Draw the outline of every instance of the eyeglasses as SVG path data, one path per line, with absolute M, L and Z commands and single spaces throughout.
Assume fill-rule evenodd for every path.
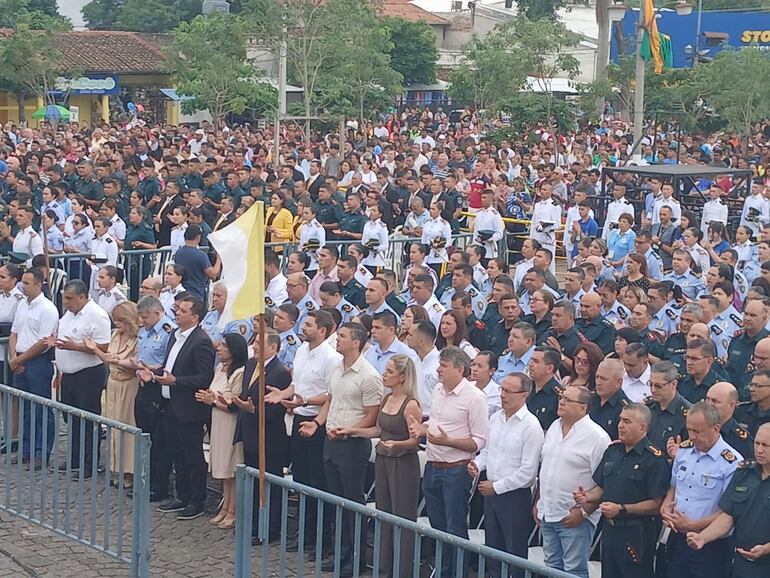
M 749 384 L 750 389 L 751 388 L 758 389 L 769 387 L 770 387 L 770 384 L 760 384 L 753 382 Z
M 663 383 L 654 383 L 650 382 L 650 385 L 651 389 L 662 389 L 668 385 L 675 381 L 673 379 Z
M 530 393 L 525 390 L 510 390 L 502 388 L 500 389 L 501 393 L 512 394 Z

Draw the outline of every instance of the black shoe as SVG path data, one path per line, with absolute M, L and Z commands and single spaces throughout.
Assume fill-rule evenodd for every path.
M 0 454 L 4 454 L 9 452 L 14 453 L 18 451 L 18 441 L 13 439 L 10 443 L 4 442 L 0 446 Z
M 252 536 L 251 541 L 252 546 L 260 546 L 263 544 L 263 540 L 260 538 L 256 536 Z
M 201 516 L 205 513 L 205 507 L 201 504 L 189 504 L 178 514 L 177 519 L 180 520 L 192 520 L 197 518 Z
M 150 491 L 149 501 L 152 503 L 162 502 L 168 500 L 169 498 L 168 494 L 161 494 L 156 492 Z
M 187 507 L 187 503 L 177 499 L 169 498 L 157 507 L 157 511 L 164 513 L 179 512 L 183 511 Z

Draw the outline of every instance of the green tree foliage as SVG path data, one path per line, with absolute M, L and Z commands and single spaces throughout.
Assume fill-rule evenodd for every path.
M 268 84 L 260 80 L 262 72 L 246 60 L 246 47 L 247 35 L 245 23 L 238 17 L 227 14 L 216 14 L 205 17 L 197 16 L 190 22 L 182 22 L 173 34 L 173 42 L 167 51 L 167 65 L 179 93 L 194 98 L 184 104 L 187 110 L 208 110 L 218 127 L 229 113 L 242 114 L 247 108 L 262 111 L 270 108 L 274 109 L 277 103 L 275 90 Z
M 64 30 L 72 28 L 69 20 L 59 14 L 55 0 L 0 0 L 0 28 L 15 28 L 22 24 L 34 30 Z
M 737 8 L 744 10 L 748 10 L 758 8 L 770 8 L 770 0 L 739 0 L 739 3 L 734 0 L 702 0 L 702 7 L 704 11 L 717 10 L 734 10 Z M 629 0 L 628 4 L 633 7 L 638 7 L 641 0 Z M 697 0 L 691 0 L 692 5 L 697 5 Z
M 182 22 L 188 22 L 201 13 L 202 0 L 93 0 L 81 9 L 88 28 L 105 30 L 112 29 L 145 32 L 167 32 L 174 29 Z
M 105 30 L 114 29 L 120 15 L 123 0 L 92 0 L 83 7 L 81 11 L 87 27 L 93 30 Z
M 579 37 L 559 22 L 545 18 L 533 21 L 521 16 L 497 26 L 483 41 L 475 37 L 464 50 L 461 66 L 450 73 L 450 93 L 454 99 L 472 101 L 476 107 L 497 110 L 510 110 L 511 99 L 522 90 L 528 90 L 527 76 L 535 77 L 535 88 L 545 96 L 546 114 L 548 118 L 548 105 L 553 100 L 551 85 L 553 78 L 560 77 L 574 78 L 579 70 L 579 63 L 567 50 L 578 43 Z
M 388 18 L 384 20 L 390 31 L 390 40 L 393 48 L 389 52 L 393 68 L 402 75 L 405 84 L 421 83 L 426 84 L 435 82 L 436 76 L 436 62 L 438 58 L 438 52 L 436 46 L 436 35 L 429 25 L 423 22 L 413 22 L 400 18 Z
M 31 97 L 38 97 L 46 100 L 53 89 L 56 77 L 74 71 L 66 71 L 61 68 L 61 56 L 53 44 L 50 31 L 33 30 L 27 24 L 19 24 L 12 35 L 0 37 L 0 85 L 3 89 L 15 94 L 19 103 L 19 121 L 25 121 L 24 101 Z
M 556 19 L 556 13 L 559 9 L 567 7 L 574 4 L 588 4 L 583 0 L 516 0 L 520 13 L 532 20 L 537 20 L 543 18 Z
M 758 48 L 736 49 L 722 50 L 710 63 L 698 66 L 693 72 L 695 77 L 693 84 L 703 96 L 703 100 L 725 121 L 728 129 L 747 136 L 751 135 L 751 128 L 753 123 L 770 116 L 770 85 L 767 81 L 770 70 L 770 55 Z

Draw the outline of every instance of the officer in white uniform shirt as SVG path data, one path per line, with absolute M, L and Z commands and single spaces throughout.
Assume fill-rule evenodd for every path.
M 265 268 L 268 281 L 265 291 L 265 305 L 270 309 L 274 310 L 288 299 L 287 286 L 286 288 L 287 280 L 280 268 L 280 260 L 278 255 L 272 251 L 267 251 L 265 258 Z
M 481 193 L 482 208 L 476 214 L 474 223 L 473 240 L 473 244 L 481 246 L 486 250 L 485 258 L 489 259 L 498 257 L 498 243 L 503 238 L 504 226 L 501 215 L 493 205 L 494 201 L 494 191 L 487 189 Z
M 385 267 L 386 263 L 385 258 L 388 253 L 388 249 L 389 239 L 387 226 L 381 221 L 379 205 L 372 206 L 369 213 L 370 218 L 364 225 L 362 235 L 361 243 L 369 249 L 369 254 L 361 260 L 361 264 L 369 269 Z
M 56 365 L 61 375 L 61 398 L 63 403 L 99 415 L 101 411 L 101 396 L 106 383 L 108 372 L 107 367 L 101 359 L 90 347 L 94 346 L 105 352 L 111 340 L 111 323 L 107 312 L 90 299 L 87 285 L 79 280 L 73 280 L 66 285 L 62 293 L 65 312 L 59 323 L 57 336 L 51 338 L 51 345 L 56 347 Z M 93 465 L 98 463 L 99 453 L 93 453 L 93 422 L 86 421 L 84 429 L 84 469 L 80 475 L 90 477 Z M 80 467 L 80 419 L 71 414 L 72 444 L 70 455 L 70 464 L 73 469 Z
M 556 232 L 559 228 L 561 223 L 561 207 L 552 198 L 552 187 L 550 183 L 543 183 L 541 187 L 540 193 L 542 200 L 535 204 L 532 217 L 529 233 L 530 237 L 538 241 L 544 248 L 548 248 L 555 256 L 556 252 Z M 551 272 L 555 274 L 555 259 L 551 261 L 550 268 Z
M 451 245 L 452 241 L 451 230 L 450 224 L 440 216 L 441 212 L 440 205 L 432 204 L 430 208 L 431 218 L 423 225 L 423 233 L 421 239 L 421 243 L 430 249 L 425 259 L 425 263 L 434 267 L 439 266 L 444 263 L 448 262 L 448 255 L 446 247 Z
M 342 319 L 341 323 L 346 323 L 359 314 L 359 309 L 344 298 L 342 292 L 339 282 L 333 281 L 326 281 L 319 287 L 319 299 L 322 307 L 328 307 L 338 309 Z
M 472 283 L 473 275 L 473 270 L 471 266 L 467 264 L 461 264 L 455 266 L 452 273 L 452 286 L 442 294 L 440 301 L 445 309 L 452 309 L 452 297 L 459 291 L 465 291 L 471 297 L 473 312 L 480 320 L 483 316 L 487 305 L 486 300 L 479 290 L 474 287 Z
M 118 256 L 118 246 L 115 240 L 109 234 L 109 220 L 99 217 L 94 220 L 94 231 L 95 235 L 91 244 L 91 250 L 96 255 L 102 255 L 107 259 L 106 264 L 117 266 Z M 92 267 L 95 273 L 98 269 L 96 267 Z
M 110 223 L 109 232 L 110 236 L 117 240 L 124 241 L 126 234 L 126 223 L 115 213 L 110 219 Z
M 18 208 L 16 216 L 16 221 L 19 227 L 19 231 L 14 238 L 13 247 L 13 252 L 27 255 L 26 267 L 31 267 L 32 259 L 35 256 L 44 253 L 43 242 L 41 236 L 33 229 L 32 222 L 34 214 L 34 208 L 27 206 L 23 206 Z
M 306 269 L 308 273 L 317 271 L 319 267 L 317 251 L 326 244 L 326 233 L 324 228 L 315 218 L 315 209 L 311 207 L 305 207 L 303 210 L 307 213 L 311 213 L 313 218 L 302 225 L 300 236 L 300 249 L 309 255 L 309 264 Z
M 761 179 L 756 179 L 751 186 L 751 194 L 745 199 L 741 216 L 740 225 L 745 225 L 751 228 L 754 238 L 760 238 L 763 223 L 770 222 L 770 202 L 763 194 L 763 183 Z
M 308 291 L 309 282 L 307 277 L 302 273 L 291 273 L 287 281 L 288 299 L 285 303 L 292 303 L 299 309 L 299 315 L 295 324 L 294 331 L 299 332 L 302 326 L 302 323 L 307 315 L 312 311 L 318 310 L 320 306 L 311 296 Z
M 616 184 L 613 189 L 613 194 L 614 200 L 608 204 L 607 212 L 602 232 L 602 239 L 607 240 L 611 229 L 617 227 L 620 215 L 624 213 L 628 213 L 635 217 L 635 209 L 632 203 L 625 198 L 626 192 L 626 187 L 622 184 Z
M 411 299 L 407 306 L 416 304 L 422 306 L 425 310 L 430 320 L 438 332 L 441 318 L 446 310 L 444 306 L 440 303 L 433 292 L 434 288 L 434 282 L 432 277 L 426 274 L 423 274 L 416 277 L 412 284 Z
M 673 196 L 673 186 L 668 183 L 664 183 L 661 190 L 662 196 L 654 201 L 652 213 L 652 225 L 658 224 L 660 221 L 660 209 L 664 206 L 668 206 L 672 211 L 672 221 L 677 222 L 681 217 L 681 205 Z
M 16 264 L 7 263 L 0 268 L 0 337 L 8 337 L 17 312 L 24 298 L 24 294 L 16 287 L 21 279 L 21 272 Z M 6 344 L 0 344 L 0 362 L 4 362 L 6 358 Z
M 97 283 L 98 289 L 91 289 L 91 296 L 95 303 L 104 309 L 110 317 L 114 308 L 120 303 L 127 300 L 126 296 L 116 287 L 116 281 L 117 269 L 111 265 L 106 265 L 101 267 L 97 276 Z
M 717 185 L 712 185 L 709 190 L 709 194 L 710 200 L 704 203 L 700 228 L 706 238 L 708 237 L 708 226 L 713 222 L 719 222 L 727 226 L 728 218 L 728 207 L 722 200 L 721 195 L 722 191 Z

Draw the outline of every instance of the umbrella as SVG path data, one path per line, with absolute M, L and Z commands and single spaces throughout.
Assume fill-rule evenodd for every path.
M 56 105 L 47 105 L 36 110 L 32 115 L 32 119 L 61 120 L 68 121 L 70 118 L 70 111 L 66 108 Z

